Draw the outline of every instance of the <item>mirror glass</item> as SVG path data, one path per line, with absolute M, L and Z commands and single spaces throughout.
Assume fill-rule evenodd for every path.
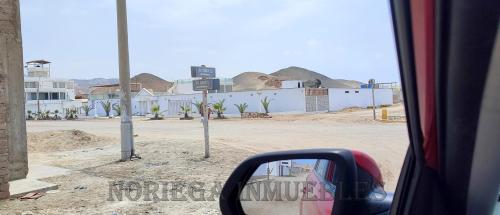
M 336 186 L 334 185 L 337 177 L 335 169 L 335 162 L 329 160 L 307 159 L 300 159 L 298 160 L 282 160 L 261 164 L 246 183 L 240 194 L 240 200 L 243 210 L 247 214 L 331 214 L 333 207 Z

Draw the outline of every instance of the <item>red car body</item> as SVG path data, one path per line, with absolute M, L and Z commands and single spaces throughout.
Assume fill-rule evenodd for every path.
M 335 164 L 333 161 L 325 160 L 317 160 L 311 173 L 307 175 L 300 206 L 300 214 L 305 215 L 314 214 L 323 215 L 332 214 L 334 199 L 336 188 L 335 183 L 336 179 Z M 364 153 L 352 150 L 358 169 L 359 177 L 363 178 L 359 181 L 370 181 L 370 186 L 383 188 L 383 182 L 380 170 L 376 163 L 371 157 Z

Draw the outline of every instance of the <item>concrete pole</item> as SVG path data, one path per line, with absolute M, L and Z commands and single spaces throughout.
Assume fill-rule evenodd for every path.
M 375 106 L 375 102 L 374 87 L 375 87 L 373 83 L 372 90 L 372 103 L 373 115 L 373 119 L 376 120 L 376 115 Z
M 116 0 L 117 8 L 117 29 L 118 41 L 119 63 L 119 79 L 121 91 L 120 91 L 121 119 L 121 161 L 126 161 L 131 159 L 134 154 L 133 139 L 132 113 L 131 106 L 130 83 L 129 51 L 128 48 L 128 40 L 127 19 L 126 4 L 126 0 Z
M 22 43 L 19 0 L 0 0 L 0 199 L 9 198 L 9 181 L 26 177 L 28 171 L 27 148 L 25 116 L 25 106 L 23 62 Z
M 208 102 L 207 95 L 208 97 L 208 92 L 209 91 L 205 90 L 203 92 L 203 111 L 204 115 L 203 120 L 204 133 L 205 151 L 205 158 L 208 158 L 209 156 L 209 134 L 208 121 L 209 115 L 207 105 L 208 107 Z

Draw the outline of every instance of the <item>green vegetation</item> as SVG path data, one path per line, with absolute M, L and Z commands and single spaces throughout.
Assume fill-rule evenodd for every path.
M 200 101 L 196 101 L 198 102 L 193 103 L 197 109 L 198 113 L 202 116 L 203 116 L 203 112 L 202 107 L 203 103 Z
M 110 101 L 108 100 L 104 102 L 102 101 L 100 102 L 103 108 L 106 113 L 106 117 L 109 117 L 110 116 L 111 108 L 112 106 Z
M 85 116 L 89 116 L 89 112 L 93 109 L 95 108 L 92 106 L 87 105 L 89 104 L 85 104 L 81 107 L 82 109 L 85 113 Z
M 32 114 L 33 114 L 31 110 L 29 110 L 28 109 L 26 118 L 29 120 L 33 120 L 34 118 Z
M 261 99 L 261 103 L 264 109 L 266 114 L 270 113 L 269 112 L 269 105 L 271 100 L 269 100 L 267 96 L 262 100 Z
M 189 117 L 188 113 L 191 112 L 191 107 L 188 105 L 184 105 L 180 107 L 182 112 L 184 115 L 184 119 L 189 119 L 192 117 Z
M 121 116 L 121 109 L 122 111 L 121 105 L 117 104 L 114 104 L 112 107 L 116 114 L 115 115 L 117 116 Z
M 219 100 L 219 102 L 215 103 L 213 106 L 213 107 L 217 112 L 217 117 L 218 119 L 222 119 L 224 118 L 223 114 L 226 109 L 224 106 L 225 99 L 221 99 L 223 100 Z
M 151 119 L 157 120 L 162 119 L 164 118 L 160 116 L 161 112 L 160 111 L 160 106 L 156 104 L 155 104 L 151 107 L 151 111 L 154 115 L 155 116 Z
M 69 120 L 73 120 L 78 118 L 77 113 L 78 112 L 77 108 L 70 108 L 66 109 L 66 112 L 65 119 Z
M 245 112 L 248 107 L 248 104 L 247 103 L 243 103 L 241 104 L 234 104 L 238 109 L 240 113 L 241 117 L 243 117 L 243 113 Z

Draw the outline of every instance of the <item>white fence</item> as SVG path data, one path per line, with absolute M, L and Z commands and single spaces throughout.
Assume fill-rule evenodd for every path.
M 272 113 L 306 113 L 306 98 L 304 88 L 296 88 L 294 89 L 285 89 L 267 90 L 238 92 L 218 93 L 208 94 L 208 103 L 211 105 L 223 99 L 226 108 L 225 115 L 232 116 L 238 116 L 239 112 L 235 104 L 247 103 L 248 107 L 246 112 L 264 112 L 261 102 L 266 97 L 270 100 L 269 111 Z M 332 88 L 328 90 L 328 111 L 336 111 L 350 107 L 363 107 L 370 106 L 372 102 L 371 89 L 348 89 Z M 202 97 L 201 93 L 196 94 L 176 95 L 165 95 L 157 96 L 148 102 L 160 105 L 160 110 L 164 115 L 171 116 L 179 116 L 180 105 L 192 104 L 201 101 Z M 392 89 L 375 89 L 376 105 L 386 105 L 393 104 Z M 143 102 L 139 96 L 132 98 L 132 113 L 136 114 L 143 113 L 145 111 L 140 109 L 139 101 Z M 101 104 L 101 99 L 94 102 L 96 108 L 88 115 L 94 116 L 96 110 L 99 116 L 106 116 Z M 119 104 L 119 99 L 113 99 L 109 101 L 114 104 Z M 196 107 L 191 105 L 192 112 L 197 112 Z M 88 103 L 92 104 L 92 100 Z

